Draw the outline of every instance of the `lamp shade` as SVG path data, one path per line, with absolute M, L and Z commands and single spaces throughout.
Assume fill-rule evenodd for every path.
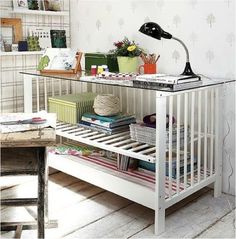
M 144 34 L 159 40 L 162 38 L 171 39 L 172 37 L 172 35 L 171 34 L 164 31 L 157 23 L 151 22 L 146 22 L 148 23 L 144 23 L 140 28 L 139 31 Z

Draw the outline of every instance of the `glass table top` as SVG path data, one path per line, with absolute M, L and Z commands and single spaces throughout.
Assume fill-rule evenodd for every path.
M 200 75 L 202 81 L 198 82 L 175 84 L 172 88 L 167 84 L 162 82 L 157 84 L 153 79 L 154 76 L 148 78 L 144 75 L 136 77 L 132 75 L 125 75 L 127 76 L 114 78 L 114 77 L 107 79 L 94 76 L 90 76 L 83 71 L 76 74 L 68 74 L 42 73 L 38 71 L 33 70 L 31 71 L 23 71 L 19 73 L 34 77 L 44 77 L 53 79 L 57 79 L 73 81 L 80 82 L 93 83 L 98 84 L 115 86 L 126 87 L 141 89 L 145 89 L 158 91 L 169 92 L 177 92 L 187 90 L 213 86 L 219 85 L 236 81 L 235 79 L 230 79 L 210 78 Z M 170 79 L 171 75 L 164 75 L 160 74 L 162 79 Z M 143 77 L 145 79 L 139 79 Z M 159 73 L 158 76 L 159 79 Z M 180 77 L 182 76 L 177 76 Z

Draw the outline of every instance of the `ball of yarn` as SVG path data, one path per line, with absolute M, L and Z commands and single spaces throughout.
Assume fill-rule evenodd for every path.
M 97 114 L 103 116 L 110 116 L 118 114 L 120 111 L 120 99 L 117 97 L 111 94 L 105 94 L 101 95 L 97 95 L 94 101 L 94 106 L 93 104 L 94 112 Z

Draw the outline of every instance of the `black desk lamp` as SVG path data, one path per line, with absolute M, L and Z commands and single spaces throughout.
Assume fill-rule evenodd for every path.
M 192 70 L 191 67 L 189 60 L 189 53 L 187 48 L 185 44 L 179 39 L 175 37 L 174 37 L 169 33 L 164 31 L 157 23 L 151 22 L 146 22 L 148 23 L 145 23 L 140 27 L 139 31 L 144 34 L 152 37 L 156 39 L 161 40 L 161 38 L 169 39 L 173 39 L 181 43 L 181 44 L 184 48 L 186 53 L 186 65 L 183 73 L 181 74 L 184 75 L 195 75 Z

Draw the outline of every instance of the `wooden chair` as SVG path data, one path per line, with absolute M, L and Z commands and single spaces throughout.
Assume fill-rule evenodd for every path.
M 38 177 L 38 198 L 23 198 L 1 199 L 1 206 L 37 206 L 37 221 L 27 222 L 1 222 L 1 231 L 16 230 L 15 238 L 20 238 L 22 230 L 36 228 L 38 229 L 38 238 L 45 238 L 45 225 L 49 228 L 58 226 L 55 220 L 48 221 L 48 172 L 46 152 L 46 147 L 55 143 L 55 129 L 51 128 L 45 128 L 32 131 L 18 132 L 5 134 L 1 134 L 1 176 L 34 175 Z

